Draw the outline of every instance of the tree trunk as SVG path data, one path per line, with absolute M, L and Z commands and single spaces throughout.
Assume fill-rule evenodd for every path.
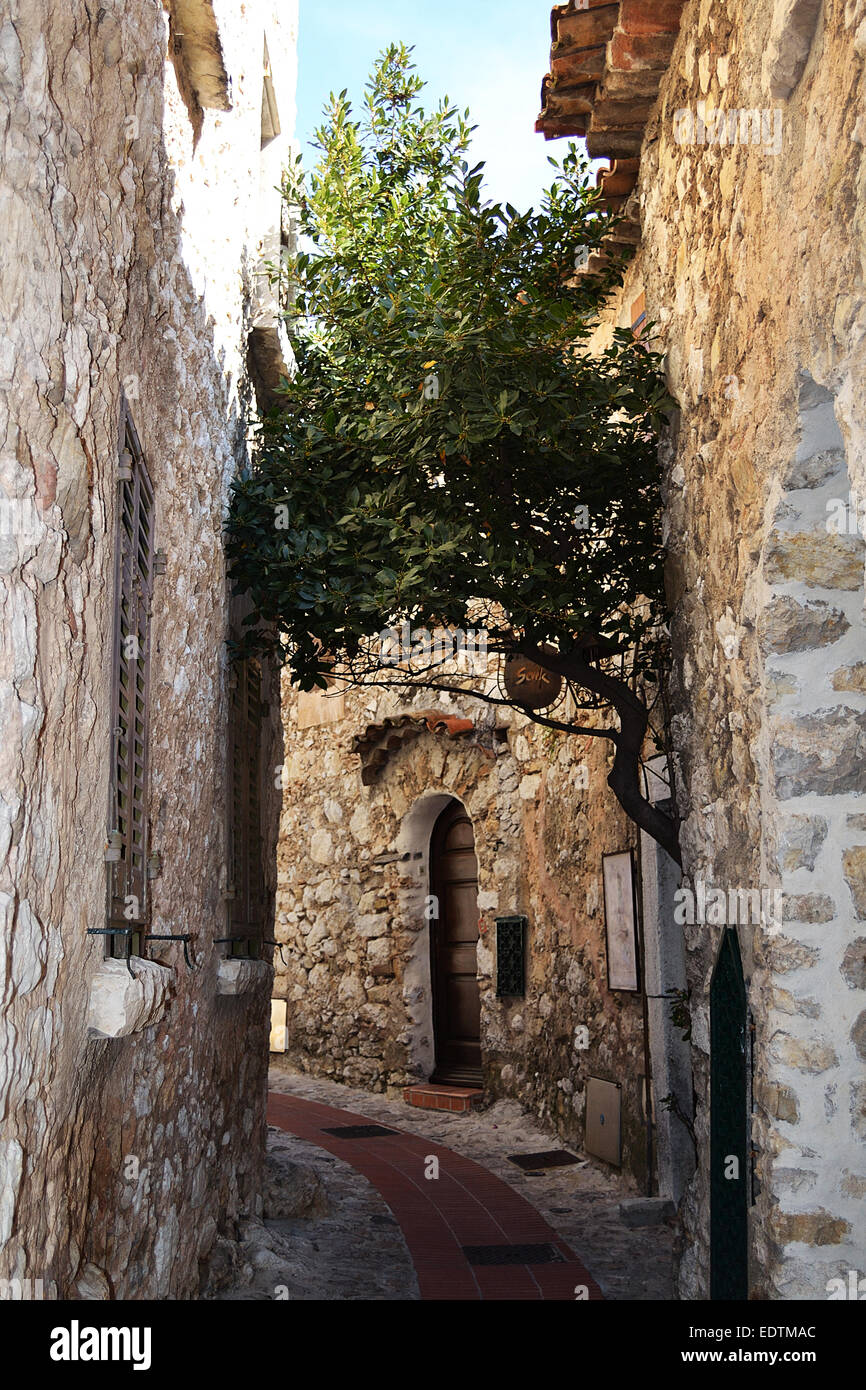
M 682 866 L 677 823 L 650 803 L 642 792 L 640 782 L 640 757 L 648 725 L 648 711 L 626 683 L 605 673 L 573 654 L 563 657 L 530 644 L 520 648 L 522 654 L 540 666 L 607 700 L 616 711 L 620 721 L 620 730 L 610 730 L 610 738 L 616 749 L 613 768 L 607 780 L 619 803 L 634 822 L 662 846 L 676 863 Z

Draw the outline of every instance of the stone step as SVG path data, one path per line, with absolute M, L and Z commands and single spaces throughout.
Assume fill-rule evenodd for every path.
M 478 1104 L 483 1095 L 483 1090 L 475 1088 L 426 1083 L 404 1088 L 403 1099 L 407 1104 L 419 1108 L 455 1112 L 469 1112 L 473 1106 Z
M 628 1198 L 619 1204 L 620 1217 L 624 1224 L 630 1228 L 661 1225 L 672 1221 L 677 1213 L 674 1201 L 661 1197 L 649 1198 Z

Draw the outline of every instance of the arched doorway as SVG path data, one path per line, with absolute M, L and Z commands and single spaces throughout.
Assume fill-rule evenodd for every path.
M 439 914 L 430 921 L 431 974 L 435 1052 L 434 1082 L 476 1086 L 481 1084 L 480 999 L 477 978 L 478 909 L 477 904 L 478 873 L 472 822 L 461 802 L 452 799 L 439 816 L 433 828 L 430 845 L 430 890 L 437 900 Z
M 711 1090 L 710 1095 L 711 1151 L 710 1195 L 711 1203 L 711 1300 L 746 1300 L 748 1296 L 748 1133 L 749 1129 L 746 1044 L 747 1022 L 747 997 L 736 929 L 725 929 L 710 988 L 711 1056 Z

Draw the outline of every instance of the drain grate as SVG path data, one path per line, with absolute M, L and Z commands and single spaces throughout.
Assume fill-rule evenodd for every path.
M 323 1128 L 322 1132 L 344 1139 L 356 1139 L 395 1135 L 401 1132 L 375 1124 L 368 1125 L 356 1125 L 331 1128 Z
M 538 1244 L 485 1245 L 477 1246 L 462 1246 L 463 1252 L 469 1264 L 477 1266 L 532 1265 L 565 1262 L 564 1256 L 558 1248 L 550 1243 Z
M 554 1150 L 537 1153 L 509 1155 L 509 1160 L 525 1171 L 540 1169 L 563 1167 L 580 1162 L 578 1157 L 565 1150 Z

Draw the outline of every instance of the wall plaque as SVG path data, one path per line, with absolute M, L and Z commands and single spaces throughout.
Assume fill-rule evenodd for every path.
M 608 989 L 637 992 L 639 988 L 636 928 L 636 908 L 632 851 L 603 855 L 603 872 L 608 974 Z

